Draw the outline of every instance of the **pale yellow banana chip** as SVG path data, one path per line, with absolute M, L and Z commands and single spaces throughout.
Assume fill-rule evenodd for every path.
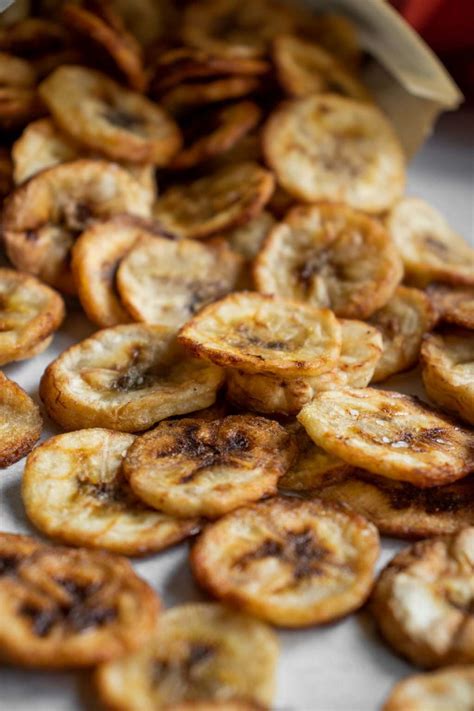
M 0 371 L 0 468 L 7 467 L 20 459 L 31 450 L 39 438 L 42 430 L 42 420 L 38 406 L 33 401 L 19 385 L 10 380 Z
M 434 672 L 414 675 L 405 678 L 395 685 L 381 711 L 470 711 L 474 704 L 474 667 L 467 666 L 454 666 Z

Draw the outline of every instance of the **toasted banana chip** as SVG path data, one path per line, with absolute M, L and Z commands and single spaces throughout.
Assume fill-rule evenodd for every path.
M 158 166 L 166 165 L 182 145 L 180 132 L 173 120 L 156 104 L 136 93 L 130 92 L 99 72 L 79 66 L 62 66 L 46 78 L 40 86 L 40 94 L 52 114 L 55 121 L 66 134 L 93 150 L 97 150 L 115 160 L 126 160 L 151 163 Z
M 0 86 L 4 87 L 8 86 L 20 88 L 33 88 L 36 82 L 36 75 L 32 64 L 26 60 L 9 54 L 4 52 L 0 52 Z
M 242 266 L 242 261 L 222 239 L 213 239 L 204 244 L 186 239 L 175 241 L 161 236 L 149 237 L 143 236 L 122 260 L 117 273 L 117 285 L 123 304 L 136 320 L 169 326 L 178 329 L 206 304 L 225 295 L 235 288 Z
M 474 704 L 474 668 L 470 666 L 455 666 L 434 672 L 409 676 L 395 685 L 381 711 L 470 711 Z
M 39 438 L 42 430 L 42 420 L 38 406 L 33 401 L 20 386 L 10 380 L 0 371 L 0 468 L 7 467 L 19 460 L 31 450 Z
M 100 699 L 110 708 L 125 708 L 129 711 L 154 711 L 158 709 L 207 709 L 206 702 L 213 708 L 234 711 L 231 701 L 241 699 L 269 704 L 273 698 L 275 669 L 278 655 L 278 642 L 273 632 L 260 622 L 241 613 L 231 611 L 218 604 L 195 603 L 176 607 L 162 614 L 153 640 L 140 651 L 99 667 L 96 675 Z
M 225 236 L 233 250 L 249 261 L 254 259 L 260 250 L 265 239 L 275 224 L 275 219 L 270 212 L 264 210 L 256 217 L 242 226 L 233 229 L 226 232 Z
M 250 292 L 242 292 L 230 295 L 206 307 L 181 329 L 179 339 L 182 344 L 199 357 L 205 358 L 223 366 L 239 368 L 245 372 L 281 375 L 315 375 L 329 371 L 336 364 L 341 348 L 341 328 L 334 314 L 330 311 Z
M 459 663 L 472 663 L 474 659 L 474 617 L 473 613 L 474 587 L 474 527 L 467 527 L 448 537 L 423 540 L 404 550 L 394 557 L 381 573 L 373 591 L 371 608 L 380 631 L 390 645 L 413 663 L 426 668 L 430 668 Z
M 258 290 L 333 309 L 337 315 L 349 318 L 367 318 L 376 310 L 384 306 L 393 294 L 403 275 L 402 263 L 388 234 L 378 221 L 344 205 L 321 204 L 293 208 L 282 222 L 276 225 L 267 238 L 255 262 L 254 277 Z
M 375 370 L 373 381 L 380 382 L 395 374 L 409 369 L 416 365 L 419 357 L 423 336 L 434 324 L 435 319 L 433 310 L 427 297 L 424 293 L 416 289 L 400 286 L 387 304 L 372 315 L 370 322 L 381 332 L 383 339 L 383 352 Z
M 67 40 L 67 34 L 61 25 L 51 20 L 37 17 L 27 17 L 0 28 L 0 49 L 6 52 L 10 52 L 14 55 L 30 56 L 34 56 L 39 53 L 45 53 L 63 48 Z
M 24 560 L 43 547 L 40 541 L 26 535 L 22 535 L 3 532 L 0 533 L 0 580 L 6 576 L 13 576 L 19 566 Z
M 40 384 L 40 394 L 51 417 L 65 429 L 70 430 L 92 427 L 102 427 L 130 432 L 144 430 L 163 419 L 207 407 L 213 403 L 223 379 L 222 371 L 211 364 L 190 358 L 175 344 L 175 331 L 166 327 L 141 324 L 131 324 L 103 330 L 65 351 L 46 369 Z
M 454 324 L 464 328 L 474 330 L 474 287 L 455 288 L 441 284 L 432 284 L 425 290 L 437 317 L 441 321 Z
M 316 500 L 310 502 L 291 498 L 277 498 L 234 511 L 206 528 L 191 551 L 191 567 L 199 583 L 220 599 L 277 625 L 296 627 L 327 623 L 359 608 L 368 596 L 372 584 L 375 564 L 379 551 L 379 539 L 375 527 L 359 515 L 336 505 Z
M 263 149 L 268 163 L 275 172 L 278 181 L 288 193 L 305 202 L 324 200 L 345 202 L 351 207 L 372 213 L 378 213 L 391 207 L 403 193 L 405 178 L 405 162 L 401 146 L 386 118 L 379 110 L 370 104 L 334 95 L 317 95 L 288 102 L 274 111 L 263 131 Z
M 426 337 L 422 347 L 422 378 L 428 397 L 442 408 L 454 413 L 470 424 L 474 425 L 474 332 L 457 330 L 455 333 L 435 334 Z
M 312 439 L 327 451 L 354 465 L 388 478 L 409 482 L 421 488 L 441 485 L 464 477 L 474 469 L 474 433 L 461 428 L 417 399 L 395 392 L 377 390 L 372 388 L 360 389 L 345 389 L 317 393 L 312 402 L 304 407 L 298 418 Z
M 187 114 L 196 107 L 209 105 L 244 97 L 259 89 L 260 83 L 257 78 L 250 76 L 233 76 L 200 83 L 184 83 L 170 89 L 160 99 L 160 103 L 173 115 Z
M 437 210 L 421 199 L 407 197 L 401 200 L 393 208 L 386 221 L 387 227 L 393 238 L 403 260 L 407 276 L 413 284 L 423 287 L 434 281 L 444 282 L 455 285 L 474 285 L 474 250 L 448 224 L 444 218 Z
M 6 131 L 16 130 L 24 127 L 26 124 L 44 113 L 44 108 L 38 97 L 36 89 L 13 86 L 0 87 L 0 128 Z

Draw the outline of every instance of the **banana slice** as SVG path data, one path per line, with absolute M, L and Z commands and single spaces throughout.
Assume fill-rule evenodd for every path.
M 312 10 L 310 16 L 303 17 L 303 21 L 298 28 L 303 35 L 307 33 L 310 38 L 315 41 L 332 54 L 336 56 L 343 65 L 350 68 L 358 68 L 362 61 L 362 51 L 356 26 L 347 16 L 336 13 L 323 12 L 324 14 L 315 16 Z
M 33 277 L 7 268 L 0 268 L 0 365 L 32 357 L 37 347 L 46 346 L 50 337 L 60 326 L 65 314 L 63 299 L 54 291 Z
M 218 604 L 208 603 L 195 603 L 175 607 L 161 615 L 156 633 L 151 642 L 139 651 L 99 666 L 96 677 L 100 700 L 109 708 L 126 709 L 130 711 L 155 711 L 163 709 L 216 709 L 228 711 L 245 710 L 247 706 L 240 707 L 238 700 L 244 698 L 253 707 L 252 702 L 270 704 L 273 696 L 275 670 L 278 654 L 278 642 L 273 632 L 260 622 L 238 612 L 233 612 Z
M 304 407 L 297 417 L 312 439 L 327 451 L 354 465 L 388 478 L 409 482 L 421 488 L 446 484 L 466 476 L 474 469 L 474 433 L 461 428 L 417 399 L 395 392 L 372 389 L 347 389 L 317 393 L 312 402 Z
M 186 239 L 175 241 L 158 235 L 154 237 L 143 236 L 122 260 L 117 273 L 117 286 L 121 299 L 127 310 L 136 320 L 174 327 L 176 330 L 204 306 L 230 292 L 235 288 L 242 266 L 242 259 L 232 251 L 223 239 L 215 239 L 202 243 Z
M 463 331 L 459 330 L 453 333 L 431 335 L 426 337 L 422 347 L 422 378 L 428 397 L 442 408 L 454 413 L 467 422 L 474 426 L 474 333 L 470 331 Z
M 3 532 L 0 533 L 0 586 L 2 578 L 7 576 L 11 577 L 14 576 L 20 564 L 34 553 L 43 547 L 40 541 L 26 535 L 22 535 Z
M 166 165 L 180 148 L 181 138 L 179 130 L 174 122 L 163 109 L 143 96 L 129 91 L 99 72 L 79 66 L 62 66 L 47 77 L 40 86 L 41 97 L 51 112 L 55 121 L 62 130 L 80 143 L 115 160 L 128 160 L 134 162 L 151 163 L 158 166 Z
M 44 113 L 44 107 L 39 98 L 36 89 L 19 86 L 0 86 L 0 128 L 8 132 L 17 130 L 22 128 L 28 123 Z
M 7 467 L 19 460 L 32 449 L 40 436 L 42 428 L 42 420 L 38 406 L 33 401 L 20 386 L 10 380 L 0 371 L 0 468 Z
M 14 55 L 18 55 L 33 56 L 39 53 L 41 54 L 60 49 L 64 47 L 68 39 L 67 33 L 61 25 L 51 20 L 38 17 L 28 17 L 18 20 L 12 23 L 8 22 L 5 26 L 0 27 L 0 49 L 6 52 L 10 52 Z
M 427 203 L 420 199 L 407 197 L 403 199 L 394 206 L 386 221 L 387 227 L 393 238 L 403 260 L 407 276 L 413 284 L 422 287 L 434 281 L 444 282 L 455 285 L 474 285 L 474 251 L 448 224 L 442 215 Z
M 245 372 L 281 375 L 315 375 L 329 371 L 336 364 L 341 348 L 341 328 L 334 314 L 330 311 L 250 292 L 233 293 L 206 307 L 182 328 L 178 340 L 194 354 L 223 366 L 238 368 Z
M 232 249 L 239 254 L 245 259 L 249 261 L 253 260 L 257 255 L 260 250 L 265 239 L 274 226 L 276 221 L 272 214 L 264 210 L 249 222 L 241 226 L 228 231 L 224 235 L 228 241 Z
M 122 464 L 128 450 L 135 440 L 133 435 L 102 429 L 90 429 L 56 436 L 36 448 L 27 460 L 22 482 L 22 498 L 28 517 L 41 532 L 68 545 L 102 548 L 128 556 L 149 554 L 171 546 L 197 531 L 197 521 L 176 519 L 149 508 L 135 497 L 122 474 Z
M 45 371 L 40 384 L 40 395 L 51 417 L 67 431 L 91 427 L 101 427 L 128 432 L 145 430 L 165 418 L 205 408 L 213 403 L 224 376 L 219 368 L 187 356 L 175 342 L 175 331 L 166 327 L 141 324 L 129 324 L 103 330 L 63 352 Z
M 35 86 L 36 82 L 36 74 L 33 65 L 26 60 L 12 55 L 5 52 L 0 52 L 0 86 L 4 87 L 31 88 Z
M 344 202 L 353 208 L 372 213 L 378 213 L 388 209 L 402 196 L 405 182 L 405 159 L 399 142 L 386 118 L 379 110 L 370 104 L 330 94 L 289 101 L 273 112 L 263 131 L 263 147 L 267 162 L 274 171 L 278 181 L 286 191 L 301 201 L 310 202 L 323 200 Z
M 402 263 L 388 234 L 378 221 L 343 205 L 322 204 L 292 208 L 283 221 L 272 230 L 255 262 L 254 278 L 259 291 L 314 304 L 318 306 L 332 308 L 339 317 L 366 319 L 389 301 L 403 275 Z
M 437 317 L 441 321 L 457 325 L 464 328 L 474 330 L 474 287 L 456 288 L 441 284 L 432 284 L 427 288 L 426 293 L 429 299 Z
M 122 18 L 127 28 L 139 41 L 142 46 L 146 48 L 150 46 L 153 42 L 174 32 L 174 25 L 177 20 L 175 3 L 171 0 L 161 0 L 157 4 L 156 0 L 113 0 L 112 5 Z
M 424 293 L 416 289 L 400 286 L 386 305 L 372 315 L 370 321 L 381 333 L 383 338 L 383 352 L 375 370 L 373 381 L 380 382 L 395 374 L 409 369 L 416 365 L 419 357 L 423 336 L 431 329 L 434 324 L 435 319 L 433 310 L 427 297 Z
M 187 419 L 161 423 L 157 428 L 137 439 L 128 452 L 124 464 L 124 473 L 136 495 L 148 504 L 173 516 L 201 516 L 216 518 L 243 505 L 276 493 L 277 480 L 288 468 L 296 455 L 296 443 L 286 430 L 275 422 L 250 415 L 235 415 L 212 421 Z
M 154 214 L 165 233 L 184 238 L 202 238 L 248 222 L 259 214 L 270 198 L 274 188 L 274 178 L 270 172 L 251 162 L 245 162 L 226 166 L 209 175 L 183 185 L 176 185 L 168 189 L 157 201 Z
M 191 551 L 190 559 L 192 570 L 199 583 L 217 597 L 274 624 L 287 627 L 297 627 L 327 623 L 360 608 L 368 596 L 373 582 L 374 568 L 379 552 L 379 541 L 377 531 L 373 525 L 357 514 L 339 506 L 316 500 L 310 502 L 291 498 L 278 498 L 234 511 L 205 529 Z
M 395 685 L 381 711 L 470 711 L 474 704 L 474 669 L 470 666 L 454 666 L 449 668 L 429 673 L 414 675 L 407 677 Z
M 202 107 L 248 96 L 256 91 L 260 86 L 259 80 L 252 76 L 232 76 L 199 83 L 195 82 L 181 84 L 174 87 L 161 96 L 160 102 L 173 116 L 188 115 L 195 107 Z
M 371 608 L 380 631 L 388 643 L 399 653 L 418 666 L 430 668 L 459 663 L 472 663 L 474 659 L 474 617 L 473 613 L 474 587 L 474 527 L 467 527 L 448 537 L 423 540 L 402 551 L 392 559 L 379 576 L 372 595 Z

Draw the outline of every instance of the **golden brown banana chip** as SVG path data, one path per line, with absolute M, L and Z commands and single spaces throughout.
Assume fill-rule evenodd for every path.
M 58 294 L 35 278 L 8 268 L 0 268 L 0 365 L 28 358 L 38 345 L 45 341 L 58 329 L 64 317 L 64 302 Z
M 0 52 L 0 87 L 33 88 L 36 82 L 36 74 L 33 65 L 28 61 L 4 52 Z
M 327 451 L 354 465 L 385 477 L 409 482 L 421 488 L 437 486 L 457 480 L 469 474 L 474 468 L 474 433 L 457 426 L 454 422 L 433 410 L 417 399 L 397 392 L 377 390 L 373 388 L 357 389 L 346 388 L 317 393 L 312 402 L 304 407 L 297 417 L 312 439 Z
M 139 651 L 98 667 L 96 678 L 100 700 L 109 708 L 126 709 L 130 711 L 155 711 L 159 709 L 185 709 L 238 711 L 241 707 L 232 705 L 233 700 L 245 699 L 252 707 L 252 702 L 270 704 L 273 696 L 275 670 L 278 654 L 278 642 L 273 632 L 262 623 L 241 613 L 232 611 L 216 603 L 195 603 L 175 607 L 160 616 L 159 624 L 152 640 Z
M 46 370 L 40 384 L 40 394 L 51 417 L 65 429 L 70 430 L 92 427 L 102 427 L 131 432 L 145 430 L 165 418 L 205 408 L 214 403 L 217 391 L 223 380 L 222 371 L 214 366 L 187 356 L 175 342 L 175 330 L 164 327 L 141 324 L 129 324 L 103 330 L 63 352 Z
M 466 527 L 450 536 L 423 540 L 403 550 L 391 560 L 381 573 L 374 588 L 371 601 L 371 608 L 380 631 L 388 643 L 399 653 L 416 665 L 429 668 L 459 663 L 472 663 L 474 659 L 474 618 L 473 611 L 474 589 L 474 527 Z
M 251 292 L 242 292 L 232 294 L 206 307 L 181 329 L 179 341 L 194 354 L 223 366 L 237 368 L 246 372 L 282 375 L 317 375 L 328 371 L 336 364 L 341 348 L 341 327 L 331 311 Z
M 161 37 L 166 36 L 174 32 L 174 25 L 177 20 L 175 3 L 171 0 L 132 0 L 113 0 L 112 5 L 116 12 L 118 12 L 129 31 L 138 39 L 142 46 L 147 47 L 154 41 Z
M 441 321 L 457 325 L 464 328 L 474 330 L 474 287 L 466 287 L 456 288 L 441 284 L 430 284 L 426 291 L 437 318 Z
M 421 199 L 406 197 L 398 202 L 393 208 L 386 221 L 387 227 L 398 249 L 403 260 L 407 276 L 413 284 L 423 287 L 431 282 L 438 281 L 456 285 L 474 285 L 474 250 L 448 224 L 444 218 L 437 210 Z
M 263 161 L 259 134 L 258 130 L 246 135 L 237 142 L 232 148 L 209 161 L 208 169 L 214 172 L 224 167 L 245 162 L 261 163 Z
M 7 533 L 2 531 L 0 534 L 0 579 L 8 575 L 14 575 L 17 568 L 24 560 L 43 547 L 43 544 L 38 540 L 26 535 Z
M 254 259 L 260 250 L 267 235 L 275 224 L 275 219 L 271 213 L 264 210 L 249 222 L 226 232 L 225 236 L 233 250 L 249 261 Z
M 259 291 L 310 303 L 319 306 L 332 308 L 338 316 L 349 318 L 367 318 L 390 299 L 403 275 L 402 263 L 388 234 L 378 221 L 344 205 L 323 204 L 294 207 L 282 222 L 276 225 L 267 238 L 255 262 L 254 278 Z
M 136 320 L 179 328 L 204 306 L 233 290 L 239 277 L 242 264 L 241 258 L 233 252 L 223 239 L 218 238 L 202 243 L 187 239 L 173 240 L 158 235 L 154 237 L 142 236 L 131 250 L 123 258 L 117 271 L 117 286 L 121 299 L 127 310 Z
M 278 181 L 287 192 L 303 202 L 311 202 L 323 200 L 344 202 L 353 208 L 372 213 L 378 213 L 391 207 L 403 192 L 405 180 L 405 159 L 397 137 L 384 115 L 372 104 L 330 94 L 312 96 L 287 102 L 273 112 L 263 131 L 263 149 L 268 164 L 275 172 Z
M 272 174 L 255 163 L 245 162 L 226 166 L 211 174 L 189 183 L 171 187 L 159 198 L 155 206 L 154 215 L 165 233 L 179 237 L 202 238 L 246 223 L 259 214 L 270 198 L 274 188 L 274 179 Z
M 0 50 L 6 52 L 10 52 L 14 55 L 29 56 L 33 56 L 36 60 L 36 55 L 56 50 L 63 48 L 68 38 L 67 33 L 61 25 L 48 19 L 37 17 L 27 17 L 4 27 L 0 27 Z
M 439 406 L 457 415 L 470 424 L 474 426 L 474 332 L 458 330 L 452 333 L 434 334 L 426 337 L 423 344 L 421 357 L 422 363 L 422 378 L 428 396 Z
M 7 378 L 0 370 L 0 469 L 9 466 L 19 460 L 31 450 L 39 438 L 42 430 L 42 419 L 38 407 L 22 388 Z
M 198 530 L 197 521 L 183 519 L 179 520 L 148 507 L 135 497 L 122 473 L 122 465 L 127 451 L 136 438 L 132 435 L 103 429 L 88 429 L 60 435 L 52 438 L 35 449 L 28 457 L 22 481 L 22 498 L 28 517 L 41 532 L 68 545 L 102 548 L 128 556 L 146 554 L 167 548 Z
M 232 76 L 199 83 L 186 83 L 180 84 L 168 90 L 160 99 L 160 103 L 173 115 L 187 114 L 196 107 L 208 105 L 245 97 L 257 90 L 260 85 L 259 80 L 252 76 Z
M 197 540 L 191 552 L 190 561 L 193 572 L 200 584 L 220 599 L 277 625 L 295 627 L 327 623 L 359 608 L 368 596 L 372 585 L 375 565 L 379 551 L 379 538 L 374 526 L 355 512 L 320 500 L 302 501 L 295 498 L 278 498 L 234 511 L 206 528 Z
M 291 435 L 274 421 L 250 415 L 235 415 L 211 421 L 188 419 L 161 423 L 157 428 L 137 439 L 128 452 L 124 464 L 124 473 L 136 495 L 148 504 L 174 517 L 202 516 L 216 518 L 243 505 L 276 493 L 277 480 L 288 468 L 296 455 L 296 445 Z
M 140 94 L 129 91 L 99 72 L 79 66 L 61 66 L 45 79 L 40 86 L 40 94 L 61 129 L 80 143 L 113 159 L 152 163 L 158 166 L 166 165 L 180 148 L 181 140 L 179 129 L 163 109 Z
M 454 666 L 434 672 L 414 675 L 405 678 L 394 686 L 381 711 L 470 711 L 474 703 L 474 667 L 466 666 Z
M 44 113 L 44 109 L 38 97 L 36 90 L 30 88 L 11 86 L 0 87 L 0 128 L 7 131 L 14 130 L 21 128 L 31 121 Z

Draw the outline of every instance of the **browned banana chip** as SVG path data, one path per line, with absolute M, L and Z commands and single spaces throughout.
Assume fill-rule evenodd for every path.
M 295 207 L 288 213 L 283 222 L 277 224 L 268 237 L 255 263 L 254 276 L 258 290 L 332 309 L 339 316 L 350 318 L 367 318 L 390 299 L 403 275 L 402 263 L 388 234 L 378 221 L 344 205 L 327 204 Z
M 36 90 L 30 88 L 11 86 L 0 87 L 0 128 L 7 130 L 7 131 L 20 128 L 39 116 L 44 113 L 43 107 L 38 97 Z
M 128 213 L 142 217 L 149 217 L 151 210 L 151 192 L 140 185 L 127 171 L 115 164 L 104 161 L 83 159 L 58 165 L 41 172 L 19 187 L 12 193 L 6 204 L 3 217 L 4 240 L 9 258 L 18 269 L 35 274 L 48 283 L 68 293 L 74 293 L 75 289 L 70 269 L 70 251 L 76 238 L 85 230 L 96 222 L 118 214 Z
M 7 378 L 0 370 L 0 469 L 9 466 L 17 461 L 30 451 L 40 437 L 42 426 L 42 419 L 38 407 L 22 388 Z
M 30 89 L 35 86 L 36 80 L 36 74 L 33 65 L 26 60 L 16 57 L 4 52 L 0 52 L 0 87 L 12 87 Z
M 356 389 L 346 388 L 317 393 L 312 402 L 304 407 L 298 418 L 312 439 L 327 451 L 354 465 L 385 477 L 402 481 L 407 481 L 421 488 L 437 486 L 455 481 L 469 474 L 474 468 L 474 433 L 458 426 L 453 422 L 415 398 L 395 392 L 377 390 L 373 388 Z
M 320 500 L 302 501 L 295 498 L 277 498 L 232 512 L 205 529 L 192 549 L 190 560 L 193 572 L 200 584 L 220 599 L 277 625 L 288 627 L 297 627 L 326 623 L 341 617 L 357 609 L 365 602 L 372 585 L 375 565 L 379 551 L 379 540 L 376 528 L 364 518 L 349 510 Z
M 384 711 L 470 711 L 474 703 L 474 667 L 467 666 L 454 666 L 434 672 L 414 675 L 405 678 L 394 686 L 382 709 Z
M 247 134 L 236 143 L 232 148 L 216 157 L 210 161 L 210 166 L 214 171 L 227 166 L 244 162 L 262 163 L 262 156 L 259 132 L 254 130 L 251 134 Z
M 245 162 L 226 166 L 208 176 L 200 178 L 191 183 L 171 187 L 159 198 L 155 206 L 154 215 L 160 224 L 164 232 L 178 237 L 203 238 L 224 230 L 247 223 L 254 217 L 258 215 L 270 198 L 274 188 L 274 179 L 271 173 L 252 162 Z
M 135 36 L 143 47 L 147 47 L 154 41 L 160 38 L 174 35 L 175 25 L 178 21 L 176 3 L 172 0 L 128 0 L 112 0 L 112 7 L 119 14 L 128 30 Z
M 458 663 L 472 663 L 474 659 L 474 615 L 473 611 L 474 587 L 473 553 L 474 549 L 474 527 L 467 527 L 448 537 L 423 540 L 402 551 L 394 557 L 381 573 L 373 591 L 371 608 L 381 633 L 392 647 L 416 665 L 427 668 L 431 668 Z
M 174 122 L 161 107 L 137 93 L 129 91 L 99 72 L 77 66 L 62 66 L 44 80 L 40 86 L 40 94 L 60 128 L 79 142 L 115 160 L 128 160 L 134 162 L 147 162 L 160 166 L 166 165 L 181 147 L 181 138 L 179 130 Z
M 232 76 L 199 83 L 186 83 L 180 84 L 168 90 L 160 99 L 160 103 L 173 115 L 177 115 L 191 111 L 195 107 L 207 105 L 244 97 L 254 92 L 260 85 L 259 80 L 252 76 Z
M 100 698 L 107 708 L 122 709 L 129 711 L 155 711 L 159 709 L 198 711 L 258 711 L 260 703 L 270 704 L 273 696 L 275 671 L 278 654 L 278 643 L 275 635 L 267 626 L 252 618 L 214 603 L 194 603 L 173 608 L 160 616 L 159 625 L 152 640 L 138 652 L 100 666 L 96 676 Z
M 37 17 L 28 17 L 5 27 L 0 27 L 0 50 L 16 55 L 36 57 L 44 53 L 62 49 L 67 41 L 68 37 L 67 33 L 61 25 L 48 19 Z
M 241 506 L 276 493 L 277 480 L 288 468 L 296 455 L 296 445 L 291 435 L 274 421 L 250 415 L 235 415 L 212 421 L 185 419 L 160 424 L 157 428 L 137 439 L 128 452 L 124 464 L 124 473 L 137 496 L 150 505 L 174 517 L 202 516 L 216 518 Z
M 431 303 L 436 315 L 441 321 L 451 323 L 469 329 L 474 330 L 474 287 L 455 288 L 441 284 L 433 284 L 428 287 L 426 293 Z
M 268 164 L 275 172 L 278 181 L 286 191 L 301 201 L 310 202 L 324 200 L 345 202 L 351 207 L 372 213 L 378 213 L 391 207 L 402 195 L 405 181 L 405 158 L 397 137 L 384 115 L 374 105 L 335 95 L 328 94 L 289 101 L 274 111 L 263 131 L 263 149 Z
M 232 294 L 206 307 L 182 328 L 179 339 L 182 344 L 199 357 L 205 358 L 225 367 L 236 367 L 246 372 L 293 376 L 300 375 L 317 375 L 329 371 L 336 364 L 341 348 L 341 328 L 334 314 L 330 311 L 250 292 Z
M 63 352 L 46 370 L 40 385 L 40 394 L 51 417 L 65 429 L 72 430 L 90 427 L 102 427 L 130 432 L 145 430 L 165 418 L 205 408 L 213 404 L 223 379 L 222 371 L 214 366 L 187 356 L 175 342 L 175 330 L 164 327 L 141 324 L 131 324 L 103 330 Z
M 22 561 L 29 557 L 43 546 L 40 541 L 26 535 L 7 533 L 2 531 L 0 534 L 0 580 L 5 576 L 12 576 Z
M 233 253 L 224 240 L 217 238 L 204 243 L 186 239 L 175 241 L 158 235 L 154 237 L 142 237 L 122 260 L 117 273 L 117 287 L 123 304 L 136 320 L 169 326 L 178 329 L 205 305 L 234 290 L 243 263 L 239 256 Z
M 233 250 L 249 261 L 253 260 L 259 252 L 266 237 L 275 224 L 275 219 L 271 213 L 264 210 L 257 216 L 242 226 L 233 229 L 226 232 L 225 236 Z

